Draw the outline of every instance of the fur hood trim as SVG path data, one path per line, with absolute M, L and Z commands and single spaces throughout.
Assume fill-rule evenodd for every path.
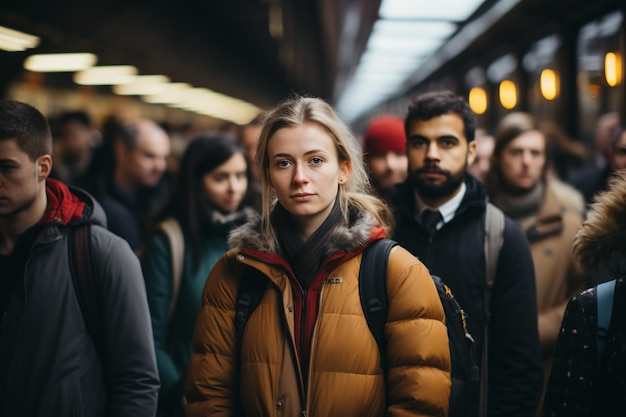
M 611 179 L 607 190 L 596 195 L 588 213 L 586 220 L 577 234 L 574 243 L 574 252 L 579 265 L 585 270 L 590 271 L 598 267 L 604 262 L 609 259 L 612 253 L 617 252 L 626 255 L 626 170 L 622 170 Z
M 342 250 L 347 252 L 351 252 L 365 245 L 371 239 L 373 230 L 379 226 L 374 217 L 369 212 L 361 212 L 356 215 L 351 217 L 350 225 L 342 224 L 337 227 L 329 237 L 328 240 L 326 254 L 331 254 Z M 260 225 L 260 214 L 256 216 L 243 225 L 235 229 L 230 233 L 229 240 L 229 246 L 231 249 L 244 247 L 259 251 L 266 252 L 270 252 L 270 245 L 265 236 L 262 235 Z

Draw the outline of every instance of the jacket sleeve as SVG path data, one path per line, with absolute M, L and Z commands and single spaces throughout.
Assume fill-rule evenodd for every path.
M 488 362 L 489 370 L 489 379 L 488 396 L 490 416 L 517 417 L 534 415 L 542 388 L 543 369 L 541 348 L 538 334 L 536 289 L 533 262 L 528 242 L 518 225 L 507 217 L 505 224 L 504 241 L 499 256 L 494 286 L 491 297 Z
M 388 272 L 388 285 L 389 307 L 388 320 L 385 330 L 387 341 L 388 365 L 388 416 L 447 416 L 451 383 L 450 375 L 451 365 L 444 311 L 433 281 L 424 265 L 402 247 L 395 247 L 390 254 Z
M 590 415 L 590 407 L 593 389 L 597 349 L 595 349 L 595 313 L 590 315 L 590 311 L 594 311 L 593 291 L 588 291 L 573 297 L 567 306 L 557 343 L 553 364 L 547 386 L 542 415 L 546 417 L 580 417 Z
M 109 398 L 106 415 L 135 417 L 140 416 L 153 417 L 156 413 L 159 383 L 150 318 L 144 282 L 138 259 L 124 240 L 109 233 L 97 233 L 98 228 L 94 226 L 92 236 L 92 252 L 96 270 L 101 272 L 99 285 L 104 331 L 104 354 L 103 363 Z
M 156 357 L 161 385 L 160 395 L 167 397 L 178 394 L 178 390 L 184 383 L 184 370 L 178 369 L 167 349 L 168 319 L 169 306 L 173 289 L 171 252 L 167 238 L 163 233 L 156 233 L 149 241 L 144 250 L 141 257 L 141 264 L 146 286 L 147 296 L 150 309 L 151 320 L 154 339 Z
M 235 353 L 235 332 L 234 325 L 235 303 L 237 291 L 237 285 L 226 254 L 216 264 L 211 272 L 203 290 L 202 303 L 196 323 L 193 339 L 193 354 L 187 372 L 185 393 L 187 401 L 185 412 L 187 417 L 204 416 L 230 416 L 234 415 Z

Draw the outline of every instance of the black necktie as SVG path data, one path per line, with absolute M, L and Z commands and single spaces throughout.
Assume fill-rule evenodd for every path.
M 425 228 L 431 232 L 435 231 L 436 227 L 439 222 L 443 221 L 443 218 L 441 214 L 438 210 L 427 209 L 423 211 L 421 219 L 422 219 L 422 223 Z

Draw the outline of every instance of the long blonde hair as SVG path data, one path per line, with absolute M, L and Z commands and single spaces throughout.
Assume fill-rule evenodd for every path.
M 345 221 L 349 220 L 350 209 L 369 212 L 387 232 L 392 227 L 393 219 L 389 210 L 382 201 L 374 196 L 361 153 L 361 147 L 348 126 L 340 119 L 331 106 L 321 99 L 317 98 L 296 96 L 282 102 L 268 114 L 260 136 L 256 157 L 256 163 L 259 169 L 262 191 L 261 227 L 273 250 L 278 247 L 276 233 L 271 223 L 270 216 L 276 202 L 276 198 L 272 189 L 269 176 L 268 142 L 279 129 L 298 126 L 308 123 L 313 123 L 323 128 L 333 140 L 337 150 L 339 162 L 348 162 L 351 166 L 351 174 L 345 183 L 339 185 L 339 191 L 338 195 L 340 207 Z

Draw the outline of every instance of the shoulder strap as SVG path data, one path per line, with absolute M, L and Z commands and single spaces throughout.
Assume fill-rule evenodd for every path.
M 604 352 L 604 348 L 608 334 L 611 319 L 616 279 L 596 285 L 596 310 L 597 316 L 596 339 L 598 356 L 598 360 L 601 361 Z
M 359 289 L 362 308 L 370 330 L 375 339 L 378 346 L 382 368 L 386 371 L 387 367 L 387 363 L 386 346 L 384 334 L 384 328 L 387 320 L 388 304 L 387 281 L 387 269 L 389 253 L 393 247 L 398 243 L 389 239 L 382 239 L 374 242 L 364 250 L 359 273 Z
M 102 358 L 104 338 L 103 333 L 102 317 L 96 285 L 95 276 L 90 243 L 90 234 L 91 228 L 89 224 L 69 228 L 69 250 L 71 274 L 76 294 L 87 330 L 101 358 Z
M 490 311 L 491 294 L 495 279 L 499 254 L 503 243 L 503 235 L 505 219 L 502 211 L 491 203 L 487 202 L 486 206 L 485 221 L 485 231 L 484 244 L 486 275 L 486 287 L 484 297 L 484 330 L 483 351 L 481 369 L 481 378 L 480 405 L 479 416 L 483 417 L 487 415 L 488 384 L 488 355 L 489 333 Z
M 267 277 L 257 269 L 246 265 L 244 267 L 237 294 L 235 317 L 236 342 L 237 352 L 239 352 L 245 326 L 249 317 L 259 304 L 266 290 L 268 281 Z
M 485 241 L 486 279 L 488 291 L 492 289 L 497 268 L 498 257 L 503 243 L 503 234 L 505 221 L 503 212 L 491 203 L 487 203 L 486 207 L 485 224 Z
M 160 223 L 158 227 L 164 231 L 170 243 L 172 268 L 172 291 L 168 311 L 168 323 L 170 321 L 177 303 L 182 277 L 184 257 L 184 236 L 179 222 L 175 218 L 171 217 Z
M 258 270 L 248 265 L 244 265 L 238 289 L 235 307 L 235 316 L 234 320 L 236 336 L 235 343 L 235 353 L 236 363 L 235 382 L 234 386 L 239 387 L 240 383 L 241 359 L 241 349 L 244 330 L 248 319 L 259 304 L 264 294 L 267 287 L 268 281 L 267 277 Z M 236 401 L 235 415 L 244 415 L 243 410 L 243 405 L 241 401 Z

